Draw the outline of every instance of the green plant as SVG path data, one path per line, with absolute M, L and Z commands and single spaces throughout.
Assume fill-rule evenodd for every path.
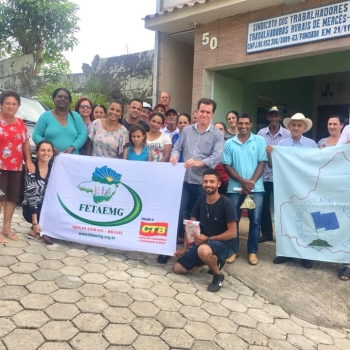
M 88 92 L 85 88 L 80 92 L 75 92 L 75 87 L 73 82 L 64 82 L 66 83 L 57 82 L 55 83 L 50 83 L 41 88 L 35 93 L 35 97 L 41 102 L 47 106 L 48 106 L 51 110 L 54 106 L 52 98 L 52 93 L 58 88 L 65 88 L 70 91 L 72 97 L 72 101 L 69 108 L 73 110 L 78 99 L 82 97 L 86 97 L 91 100 L 93 105 L 98 104 L 103 104 L 106 108 L 110 99 L 108 95 L 102 93 L 96 92 Z

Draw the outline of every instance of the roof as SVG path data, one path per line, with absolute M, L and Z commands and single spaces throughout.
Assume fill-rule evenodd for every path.
M 281 0 L 207 0 L 187 1 L 187 3 L 183 0 L 183 4 L 172 7 L 152 15 L 148 15 L 144 18 L 145 22 L 145 28 L 150 30 L 162 32 L 168 34 L 173 34 L 180 33 L 192 30 L 211 22 L 224 18 L 233 16 L 274 6 L 282 5 Z
M 145 16 L 144 20 L 146 20 L 164 15 L 183 9 L 198 6 L 209 2 L 216 1 L 214 0 L 197 0 L 199 1 L 185 3 L 185 4 L 168 9 L 166 9 L 163 11 L 158 12 L 154 14 L 148 15 Z

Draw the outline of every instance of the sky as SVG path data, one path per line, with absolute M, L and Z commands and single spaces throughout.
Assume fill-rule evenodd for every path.
M 79 42 L 72 52 L 64 52 L 65 56 L 70 63 L 70 70 L 74 73 L 82 73 L 82 63 L 86 63 L 90 65 L 95 55 L 105 58 L 154 49 L 154 40 L 155 36 L 154 32 L 144 28 L 144 21 L 142 20 L 145 16 L 156 12 L 156 0 L 69 0 L 79 6 L 78 16 L 80 20 L 78 23 L 80 30 L 76 35 Z

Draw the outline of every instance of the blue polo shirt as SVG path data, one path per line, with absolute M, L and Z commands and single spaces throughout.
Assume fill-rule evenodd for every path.
M 267 161 L 267 155 L 265 151 L 266 145 L 265 139 L 261 136 L 257 135 L 251 133 L 249 138 L 243 145 L 237 135 L 225 142 L 222 158 L 222 164 L 226 164 L 231 166 L 236 171 L 240 177 L 247 179 L 251 179 L 260 161 Z M 240 183 L 230 177 L 227 193 L 234 193 L 233 188 L 236 187 L 241 187 Z M 254 188 L 254 192 L 264 192 L 263 177 L 261 176 L 256 182 Z

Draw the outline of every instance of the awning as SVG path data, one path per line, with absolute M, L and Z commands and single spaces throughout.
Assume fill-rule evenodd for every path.
M 170 34 L 179 33 L 195 29 L 200 26 L 213 21 L 223 18 L 233 16 L 244 13 L 282 4 L 281 0 L 200 0 L 193 2 L 189 2 L 182 5 L 176 6 L 154 14 L 148 15 L 144 18 L 145 22 L 145 28 L 152 30 Z

